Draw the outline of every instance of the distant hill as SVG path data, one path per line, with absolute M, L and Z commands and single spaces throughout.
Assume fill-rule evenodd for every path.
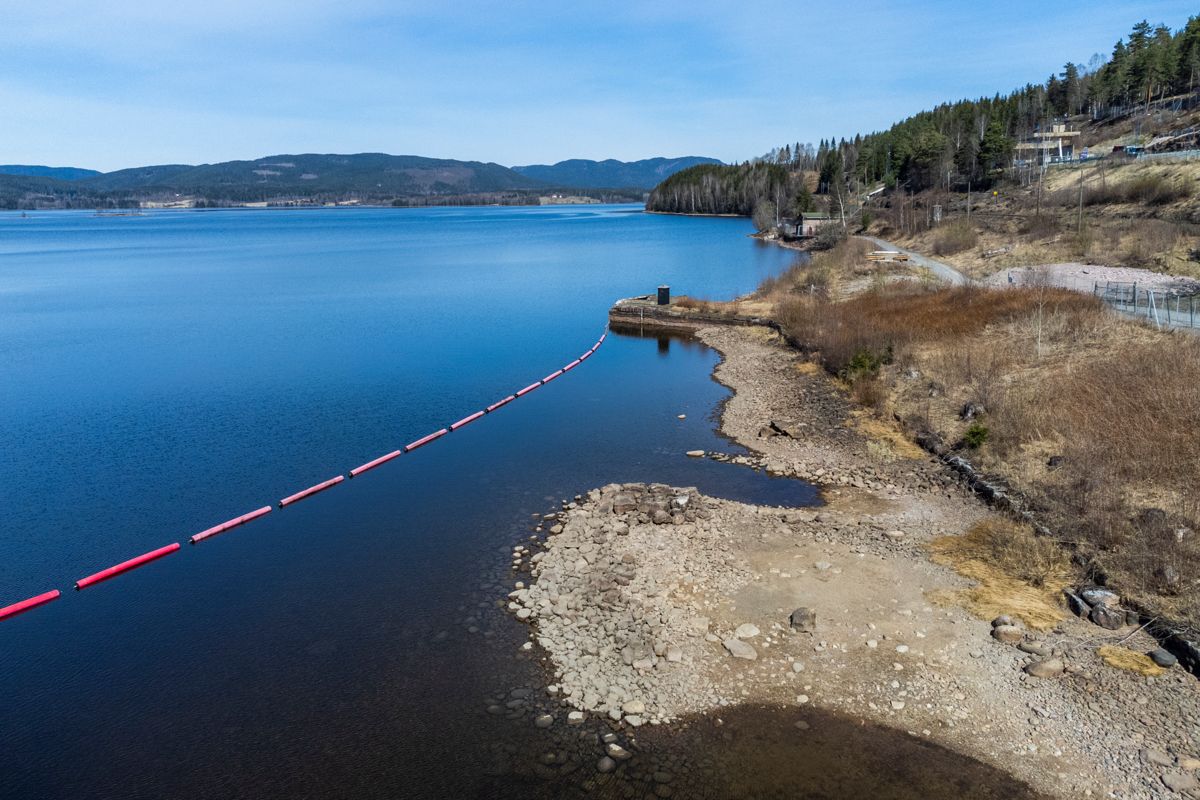
M 45 177 L 68 181 L 73 181 L 102 174 L 95 170 L 72 167 L 52 167 L 36 165 L 0 165 L 0 175 L 6 175 L 36 177 Z
M 132 168 L 104 174 L 84 181 L 88 186 L 105 192 L 154 190 L 184 194 L 201 194 L 211 199 L 256 200 L 286 194 L 308 197 L 322 195 L 356 195 L 372 197 L 488 192 L 537 188 L 538 183 L 498 164 L 373 153 L 349 155 L 325 154 L 275 155 L 249 161 L 234 161 L 195 166 L 169 165 Z
M 674 159 L 658 157 L 632 162 L 624 162 L 612 159 L 601 161 L 574 159 L 559 162 L 553 165 L 538 165 L 516 166 L 512 168 L 515 172 L 548 185 L 573 188 L 589 188 L 650 189 L 677 172 L 699 164 L 721 164 L 720 160 L 704 157 L 689 156 Z
M 351 154 L 280 154 L 256 159 L 197 165 L 175 164 L 142 166 L 105 173 L 69 169 L 40 173 L 5 174 L 0 167 L 0 208 L 103 208 L 171 204 L 219 206 L 253 203 L 308 205 L 336 202 L 407 205 L 475 203 L 537 203 L 539 195 L 566 188 L 605 201 L 639 200 L 643 190 L 695 159 L 651 159 L 636 163 L 571 161 L 550 167 L 529 167 L 533 175 L 492 163 L 376 153 Z M 20 167 L 24 170 L 53 170 L 49 168 Z

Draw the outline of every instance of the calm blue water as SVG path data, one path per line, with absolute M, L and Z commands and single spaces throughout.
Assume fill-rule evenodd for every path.
M 810 486 L 683 456 L 688 448 L 738 450 L 713 433 L 713 413 L 726 392 L 709 378 L 716 354 L 695 342 L 614 336 L 579 369 L 460 432 L 320 496 L 84 592 L 69 591 L 73 580 L 329 478 L 477 410 L 574 359 L 600 336 L 611 301 L 669 283 L 676 293 L 718 298 L 746 292 L 791 261 L 790 253 L 750 240 L 748 221 L 648 216 L 629 207 L 585 208 L 187 212 L 103 219 L 80 213 L 0 214 L 0 605 L 52 588 L 64 590 L 62 600 L 0 625 L 0 787 L 4 797 L 302 797 L 487 795 L 480 741 L 493 736 L 476 717 L 499 675 L 534 669 L 514 656 L 524 633 L 515 622 L 496 623 L 487 636 L 465 632 L 488 572 L 554 501 L 612 481 L 663 481 L 780 505 L 814 501 Z

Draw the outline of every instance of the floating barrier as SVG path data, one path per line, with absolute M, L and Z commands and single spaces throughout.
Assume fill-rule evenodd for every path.
M 313 495 L 338 484 L 344 480 L 344 476 L 339 475 L 282 499 L 279 502 L 279 507 L 281 508 Z
M 100 582 L 158 559 L 175 552 L 180 549 L 179 543 L 175 543 L 144 554 L 79 580 L 75 584 L 75 588 L 79 590 Z
M 349 473 L 350 477 L 355 477 L 395 458 L 402 454 L 403 450 L 396 450 L 391 452 L 370 461 L 353 469 Z
M 450 425 L 413 442 L 401 449 L 393 451 L 363 464 L 349 471 L 348 476 L 352 478 L 446 435 L 508 404 L 576 367 L 593 354 L 604 342 L 608 333 L 607 328 L 596 344 L 576 359 L 542 379 Z M 172 543 L 76 581 L 74 585 L 77 591 L 171 554 L 180 549 L 180 543 Z M 272 506 L 268 505 L 207 529 L 190 537 L 189 541 L 193 544 L 247 523 L 272 512 Z M 52 590 L 16 603 L 0 608 L 0 621 L 53 601 L 61 596 L 59 590 Z M 342 482 L 346 476 L 339 475 L 279 500 L 278 506 L 282 508 L 325 490 Z
M 454 431 L 484 416 L 485 412 L 483 411 L 478 411 L 450 425 L 450 430 Z
M 59 590 L 52 590 L 16 603 L 0 608 L 0 620 L 17 615 L 29 610 L 57 599 L 60 595 Z
M 425 445 L 447 434 L 450 429 L 444 428 L 419 439 L 405 446 L 404 452 L 409 452 Z
M 490 413 L 500 408 L 516 399 L 516 395 L 509 395 L 503 399 L 489 406 L 485 409 L 485 413 Z
M 227 531 L 265 515 L 271 511 L 272 507 L 268 505 L 205 530 L 197 534 L 193 535 L 190 539 L 190 543 L 194 544 L 205 539 Z

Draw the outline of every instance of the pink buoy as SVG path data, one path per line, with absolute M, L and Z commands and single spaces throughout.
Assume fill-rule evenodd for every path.
M 175 552 L 180 549 L 179 543 L 175 543 L 144 554 L 79 580 L 75 584 L 75 588 L 78 590 L 110 578 Z
M 272 510 L 272 506 L 265 506 L 258 509 L 220 524 L 212 527 L 192 536 L 189 541 L 193 544 L 215 535 L 219 534 L 263 516 Z
M 359 466 L 351 470 L 349 474 L 352 478 L 372 469 L 401 455 L 403 450 L 395 450 Z
M 542 379 L 542 384 L 547 383 L 555 379 L 563 374 L 563 370 L 559 369 Z
M 52 590 L 16 603 L 0 608 L 0 619 L 4 619 L 10 617 L 15 616 L 38 606 L 42 605 L 57 599 L 60 595 L 59 590 Z
M 561 371 L 565 372 L 569 371 L 577 366 L 581 363 L 581 359 L 576 359 L 563 367 Z
M 541 384 L 540 382 L 536 382 L 524 388 L 516 393 L 515 396 L 519 398 L 532 391 L 539 387 Z
M 281 508 L 313 495 L 338 484 L 344 480 L 344 476 L 339 475 L 332 478 L 284 498 L 279 501 L 279 507 Z
M 454 431 L 484 416 L 485 411 L 478 411 L 454 423 L 450 426 L 450 430 Z
M 409 452 L 425 445 L 435 440 L 448 433 L 448 429 L 444 428 L 419 439 L 405 446 L 404 451 Z
M 591 350 L 588 350 L 581 355 L 578 360 L 581 362 L 587 359 L 595 351 Z
M 516 395 L 509 395 L 503 399 L 489 406 L 485 410 L 486 413 L 490 413 L 511 402 L 515 399 Z

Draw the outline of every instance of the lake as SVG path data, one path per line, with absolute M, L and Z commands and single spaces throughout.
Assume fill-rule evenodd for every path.
M 634 207 L 590 207 L 167 212 L 117 218 L 70 212 L 0 215 L 0 397 L 0 605 L 57 587 L 65 593 L 57 602 L 1 624 L 0 775 L 11 797 L 383 796 L 480 790 L 482 757 L 462 731 L 502 673 L 534 669 L 515 659 L 524 626 L 499 616 L 475 625 L 464 622 L 474 605 L 499 599 L 510 546 L 528 536 L 529 518 L 576 494 L 612 481 L 664 481 L 776 505 L 813 502 L 807 485 L 683 455 L 697 448 L 743 452 L 714 433 L 714 411 L 727 392 L 710 379 L 715 353 L 691 340 L 614 336 L 578 369 L 471 426 L 314 498 L 191 548 L 187 536 L 363 463 L 500 399 L 579 356 L 603 331 L 612 301 L 669 283 L 675 292 L 719 299 L 745 292 L 792 261 L 791 253 L 753 240 L 747 220 L 647 216 Z M 80 593 L 69 591 L 73 580 L 176 540 L 183 552 Z

